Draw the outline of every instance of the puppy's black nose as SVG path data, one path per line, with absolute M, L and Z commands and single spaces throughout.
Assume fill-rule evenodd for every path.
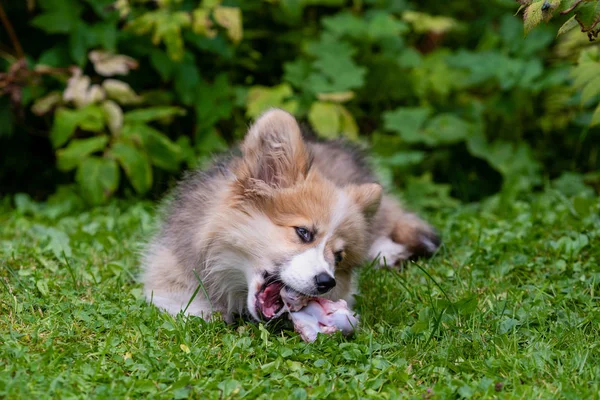
M 315 276 L 315 281 L 317 289 L 317 291 L 321 294 L 325 293 L 331 289 L 336 286 L 336 282 L 334 278 L 332 276 L 327 273 L 320 273 L 319 275 Z

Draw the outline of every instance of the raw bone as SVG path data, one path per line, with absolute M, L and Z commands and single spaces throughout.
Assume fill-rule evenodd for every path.
M 316 340 L 318 333 L 331 334 L 338 330 L 345 335 L 351 334 L 358 325 L 358 319 L 353 316 L 347 305 L 346 301 L 340 300 L 335 302 L 322 298 L 313 298 L 308 301 L 308 305 L 297 311 L 290 311 L 290 318 L 293 322 L 295 331 L 299 333 L 305 342 L 312 342 Z M 291 310 L 294 308 L 288 307 Z

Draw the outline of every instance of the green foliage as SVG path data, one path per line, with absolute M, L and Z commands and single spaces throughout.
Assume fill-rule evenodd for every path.
M 85 208 L 78 196 L 65 189 L 42 204 L 23 194 L 0 200 L 0 359 L 0 398 L 192 398 L 213 399 L 236 398 L 364 399 L 399 398 L 513 398 L 518 399 L 595 398 L 600 389 L 600 331 L 598 306 L 600 246 L 600 203 L 580 175 L 566 174 L 548 184 L 542 195 L 527 194 L 504 204 L 497 195 L 482 204 L 461 205 L 430 215 L 446 241 L 435 259 L 409 264 L 404 271 L 363 266 L 358 281 L 360 292 L 356 308 L 361 316 L 361 327 L 351 339 L 340 335 L 322 336 L 308 345 L 287 324 L 257 324 L 241 320 L 230 326 L 219 320 L 205 322 L 196 317 L 171 317 L 146 303 L 137 276 L 138 241 L 145 241 L 152 228 L 154 205 L 149 202 L 114 200 L 100 207 Z M 431 194 L 427 198 L 433 202 L 440 198 Z M 421 188 L 421 182 L 409 187 Z
M 590 100 L 599 98 L 600 92 L 600 53 L 597 47 L 581 52 L 577 67 L 573 69 L 572 74 L 574 81 L 574 85 L 578 88 L 582 90 L 581 95 L 581 102 L 584 104 L 591 101 Z M 590 125 L 600 125 L 600 104 L 598 104 L 591 118 Z
M 597 37 L 600 32 L 600 28 L 598 25 L 600 22 L 600 1 L 596 0 L 517 0 L 521 5 L 524 10 L 523 14 L 525 25 L 525 33 L 529 32 L 542 21 L 548 21 L 556 15 L 565 15 L 574 14 L 559 28 L 559 35 L 567 32 L 578 24 L 583 32 L 587 33 L 588 37 L 592 40 Z
M 242 137 L 250 121 L 269 107 L 281 107 L 291 112 L 323 138 L 343 137 L 372 147 L 377 171 L 388 186 L 445 199 L 476 200 L 505 188 L 511 195 L 540 186 L 546 176 L 555 177 L 565 170 L 588 172 L 598 170 L 597 79 L 584 79 L 597 67 L 596 57 L 582 55 L 579 66 L 572 71 L 566 60 L 579 53 L 567 28 L 579 22 L 593 35 L 593 7 L 597 1 L 523 1 L 527 30 L 539 21 L 550 20 L 524 37 L 518 19 L 510 15 L 514 4 L 502 1 L 489 5 L 460 1 L 442 9 L 432 2 L 400 1 L 364 1 L 350 6 L 338 0 L 264 2 L 167 0 L 158 2 L 124 1 L 51 0 L 30 11 L 19 1 L 6 6 L 28 59 L 22 68 L 9 56 L 2 65 L 8 72 L 0 78 L 10 91 L 14 112 L 2 106 L 0 137 L 9 138 L 23 148 L 23 153 L 46 152 L 40 161 L 54 176 L 48 183 L 76 181 L 87 200 L 104 201 L 112 194 L 156 195 L 171 185 L 182 169 L 209 161 L 211 152 L 223 150 Z M 86 171 L 106 171 L 104 183 L 83 185 L 81 168 L 86 159 L 104 159 L 103 163 L 86 162 Z M 562 10 L 575 18 L 560 30 L 567 32 L 553 42 Z M 47 134 L 54 153 L 49 155 L 43 138 L 30 139 L 31 132 Z M 22 167 L 22 182 L 41 166 Z M 24 32 L 35 32 L 36 42 Z M 112 177 L 116 165 L 118 178 Z
M 65 172 L 76 169 L 75 180 L 79 184 L 83 197 L 93 204 L 104 203 L 118 188 L 120 180 L 119 164 L 137 194 L 145 194 L 152 188 L 153 176 L 152 166 L 171 172 L 177 172 L 183 160 L 184 149 L 159 130 L 149 125 L 154 122 L 169 123 L 176 117 L 185 115 L 185 110 L 177 106 L 159 105 L 141 107 L 149 101 L 135 93 L 127 83 L 113 79 L 106 79 L 100 84 L 90 85 L 91 79 L 76 69 L 62 97 L 55 100 L 53 105 L 62 104 L 55 112 L 50 138 L 56 150 L 57 168 Z M 97 61 L 94 65 L 97 72 L 110 76 L 116 73 L 127 74 L 130 68 L 138 64 L 122 56 L 104 55 L 101 65 L 99 58 L 90 56 Z M 37 101 L 33 106 L 40 115 L 49 111 L 48 96 Z M 123 111 L 124 106 L 139 106 L 129 111 Z M 76 134 L 90 136 L 85 138 L 71 138 Z
M 548 21 L 556 15 L 565 15 L 574 14 L 558 29 L 558 36 L 566 34 L 579 25 L 581 32 L 586 33 L 590 41 L 594 41 L 600 32 L 600 0 L 518 0 L 524 10 L 523 15 L 526 34 L 542 21 Z M 597 47 L 587 51 L 582 51 L 579 57 L 578 65 L 570 74 L 575 78 L 574 85 L 577 89 L 581 89 L 581 101 L 583 105 L 593 99 L 598 100 L 600 92 L 600 66 L 598 59 Z M 591 126 L 600 124 L 600 104 L 597 104 L 596 109 L 593 113 L 589 122 Z

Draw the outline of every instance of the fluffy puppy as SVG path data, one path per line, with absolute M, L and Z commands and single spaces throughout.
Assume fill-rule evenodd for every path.
M 190 172 L 176 188 L 168 204 L 161 228 L 146 248 L 142 263 L 145 298 L 172 315 L 181 311 L 207 319 L 219 311 L 227 321 L 232 321 L 235 314 L 245 314 L 256 320 L 269 320 L 280 314 L 283 307 L 280 292 L 284 289 L 289 295 L 325 297 L 332 300 L 344 299 L 352 306 L 355 289 L 354 269 L 366 260 L 378 257 L 380 263 L 393 266 L 413 256 L 432 255 L 441 243 L 433 229 L 414 214 L 405 212 L 396 200 L 385 194 L 366 164 L 357 151 L 341 142 L 311 142 L 304 139 L 295 118 L 284 110 L 272 109 L 261 115 L 248 132 L 241 146 L 241 154 L 216 163 L 208 170 Z

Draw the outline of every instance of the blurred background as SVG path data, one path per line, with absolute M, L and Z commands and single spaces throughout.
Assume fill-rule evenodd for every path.
M 188 168 L 205 165 L 213 153 L 223 151 L 243 136 L 250 121 L 271 105 L 291 111 L 321 138 L 344 137 L 370 149 L 373 164 L 384 183 L 423 208 L 449 207 L 498 195 L 508 198 L 556 184 L 567 194 L 569 186 L 600 190 L 600 57 L 598 41 L 599 2 L 552 1 L 483 0 L 479 1 L 330 0 L 200 1 L 178 0 L 25 0 L 0 2 L 0 195 L 24 193 L 39 201 L 63 192 L 75 193 L 88 204 L 102 204 L 116 197 L 159 198 Z

